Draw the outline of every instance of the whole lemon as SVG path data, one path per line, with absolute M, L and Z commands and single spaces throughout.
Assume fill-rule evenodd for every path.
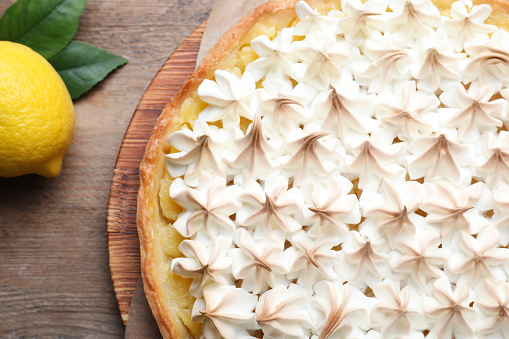
M 0 176 L 11 177 L 32 173 L 38 174 L 46 177 L 54 177 L 60 174 L 63 157 L 71 145 L 74 135 L 75 124 L 73 103 L 64 83 L 53 67 L 40 55 L 24 45 L 0 40 Z

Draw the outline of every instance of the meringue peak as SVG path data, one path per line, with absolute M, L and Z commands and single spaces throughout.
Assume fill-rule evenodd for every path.
M 478 168 L 485 173 L 488 173 L 487 180 L 487 184 L 493 185 L 503 180 L 509 181 L 509 152 L 503 150 L 499 147 L 497 147 L 492 150 L 492 153 L 488 160 L 481 166 Z
M 455 158 L 460 157 L 468 153 L 468 147 L 451 141 L 443 133 L 435 137 L 421 137 L 416 139 L 410 143 L 410 153 L 414 149 L 412 146 L 420 142 L 422 147 L 426 144 L 431 146 L 427 150 L 416 156 L 413 160 L 409 161 L 409 173 L 411 179 L 416 179 L 425 175 L 430 179 L 438 179 L 443 177 L 456 183 L 462 179 L 461 170 Z
M 382 254 L 377 253 L 383 244 L 379 243 L 372 243 L 372 240 L 358 236 L 353 237 L 354 243 L 354 248 L 345 251 L 345 256 L 348 261 L 356 265 L 356 269 L 354 274 L 349 280 L 350 282 L 359 280 L 365 276 L 369 272 L 374 275 L 377 279 L 381 279 L 381 273 L 377 266 L 377 263 L 386 260 L 386 256 Z
M 363 124 L 357 119 L 355 114 L 347 107 L 354 103 L 345 96 L 341 95 L 333 86 L 327 99 L 330 103 L 330 109 L 324 122 L 321 128 L 333 129 L 333 133 L 337 133 L 340 139 L 347 140 L 350 129 L 359 133 L 367 133 L 370 131 L 365 128 Z
M 388 177 L 393 178 L 405 172 L 405 170 L 394 162 L 403 150 L 404 143 L 395 144 L 382 148 L 384 144 L 377 143 L 378 135 L 375 134 L 371 141 L 367 140 L 353 149 L 355 155 L 352 161 L 347 163 L 348 169 L 359 176 L 359 187 L 363 189 L 367 187 L 377 186 L 384 177 Z
M 350 325 L 351 321 L 348 320 L 349 315 L 357 313 L 362 310 L 362 306 L 352 303 L 352 287 L 347 284 L 343 285 L 340 287 L 336 284 L 329 282 L 323 282 L 327 290 L 327 292 L 330 297 L 330 308 L 327 308 L 325 316 L 326 320 L 318 339 L 327 339 L 329 338 L 343 327 Z M 342 292 L 338 294 L 338 288 Z
M 289 147 L 295 146 L 299 147 L 295 154 L 292 157 L 286 164 L 285 167 L 297 169 L 296 182 L 302 182 L 305 178 L 309 178 L 316 174 L 324 176 L 331 173 L 331 169 L 327 169 L 324 165 L 320 155 L 328 154 L 332 153 L 320 143 L 319 140 L 329 135 L 328 132 L 319 131 L 317 132 L 312 132 L 304 137 L 292 142 Z
M 230 166 L 236 168 L 241 169 L 244 178 L 244 182 L 251 182 L 255 177 L 257 173 L 257 170 L 263 173 L 272 171 L 274 167 L 268 157 L 268 153 L 274 152 L 273 148 L 265 138 L 263 134 L 262 124 L 259 115 L 255 115 L 255 116 L 246 135 L 239 142 L 244 145 L 243 149 L 233 162 L 227 162 Z

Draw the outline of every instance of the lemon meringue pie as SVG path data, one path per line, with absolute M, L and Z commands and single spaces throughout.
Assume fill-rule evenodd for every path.
M 271 1 L 243 18 L 220 41 L 163 112 L 150 139 L 141 169 L 141 184 L 138 203 L 138 225 L 145 292 L 164 338 L 468 338 L 509 338 L 509 61 L 508 4 L 501 2 L 475 4 L 468 0 L 445 2 L 422 0 L 386 0 L 298 1 Z

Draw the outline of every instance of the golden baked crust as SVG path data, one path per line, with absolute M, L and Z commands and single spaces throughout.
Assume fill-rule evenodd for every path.
M 222 69 L 240 72 L 243 63 L 240 59 L 244 47 L 249 46 L 249 41 L 256 36 L 256 32 L 268 27 L 276 27 L 276 31 L 291 25 L 297 19 L 294 7 L 297 0 L 273 0 L 247 14 L 221 38 L 219 42 L 207 55 L 197 70 L 184 84 L 172 101 L 166 106 L 158 120 L 147 146 L 145 155 L 140 167 L 140 186 L 138 198 L 138 212 L 137 219 L 140 242 L 142 273 L 146 296 L 164 338 L 193 338 L 200 334 L 196 329 L 189 329 L 177 313 L 176 299 L 168 296 L 168 285 L 172 279 L 185 286 L 184 279 L 173 275 L 169 277 L 162 272 L 167 272 L 162 268 L 170 255 L 165 255 L 157 234 L 156 225 L 172 223 L 171 216 L 165 215 L 161 207 L 159 193 L 164 182 L 166 168 L 163 156 L 171 152 L 170 146 L 166 142 L 169 135 L 197 117 L 199 112 L 205 105 L 196 95 L 197 88 L 204 79 L 213 79 L 215 70 Z M 509 22 L 507 15 L 509 8 L 509 2 L 501 0 L 490 0 L 488 1 L 473 1 L 477 3 L 489 3 L 493 8 L 493 13 L 488 22 L 508 30 Z M 340 8 L 339 1 L 323 0 L 306 0 L 310 5 L 324 9 Z M 445 13 L 443 9 L 448 8 L 453 1 L 449 0 L 439 0 L 433 2 Z M 174 232 L 177 239 L 174 243 L 175 247 L 171 250 L 178 255 L 177 247 L 182 238 Z M 178 215 L 178 209 L 173 214 Z

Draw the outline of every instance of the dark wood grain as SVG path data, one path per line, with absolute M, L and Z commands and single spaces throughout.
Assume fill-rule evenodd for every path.
M 76 39 L 129 58 L 129 63 L 116 71 L 89 93 L 75 102 L 76 118 L 76 132 L 74 142 L 64 160 L 62 175 L 53 179 L 30 176 L 0 180 L 0 338 L 119 338 L 124 335 L 124 329 L 113 290 L 108 260 L 106 223 L 107 207 L 114 167 L 124 134 L 140 99 L 153 78 L 170 55 L 207 17 L 213 0 L 88 0 L 80 24 Z M 0 0 L 0 16 L 11 3 L 14 0 Z
M 129 308 L 140 273 L 140 260 L 139 243 L 136 225 L 136 199 L 139 186 L 139 165 L 142 159 L 146 145 L 158 117 L 164 107 L 177 92 L 185 80 L 193 73 L 205 25 L 203 23 L 197 30 L 192 33 L 172 55 L 163 66 L 154 79 L 143 96 L 134 114 L 121 146 L 114 171 L 108 207 L 107 229 L 110 266 L 114 288 L 122 319 L 127 322 Z

